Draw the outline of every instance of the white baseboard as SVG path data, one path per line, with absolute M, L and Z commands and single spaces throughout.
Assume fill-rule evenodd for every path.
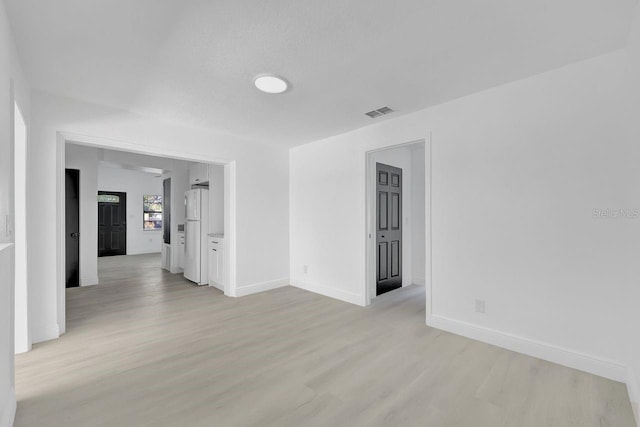
M 3 402 L 0 402 L 0 427 L 12 427 L 14 422 L 17 406 L 15 392 L 13 387 L 9 389 L 8 393 Z
M 80 285 L 81 287 L 97 285 L 99 283 L 99 279 L 98 276 L 85 276 L 80 278 Z
M 161 256 L 161 252 L 156 250 L 148 251 L 150 250 L 134 250 L 132 251 L 127 251 L 127 254 L 125 255 L 136 255 L 155 254 Z
M 364 299 L 362 295 L 328 287 L 310 283 L 299 279 L 291 279 L 291 285 L 295 287 L 342 301 L 360 306 L 366 306 Z
M 55 324 L 48 325 L 42 328 L 35 328 L 31 331 L 32 341 L 33 344 L 50 340 L 55 339 L 60 337 L 60 330 L 57 323 Z
M 628 378 L 627 369 L 624 365 L 614 361 L 602 359 L 595 356 L 576 351 L 551 344 L 538 341 L 512 334 L 437 315 L 433 315 L 427 318 L 427 324 L 432 327 L 504 348 L 513 351 L 542 359 L 620 382 L 626 382 Z
M 236 288 L 236 296 L 241 297 L 253 294 L 270 290 L 290 285 L 289 284 L 289 278 L 283 278 L 270 281 L 262 282 L 249 285 L 241 286 Z
M 626 384 L 632 407 L 637 425 L 640 426 L 640 385 L 638 382 L 638 378 L 633 370 L 629 367 L 628 371 Z
M 23 343 L 19 346 L 14 346 L 14 354 L 16 355 L 26 353 L 32 350 L 32 344 L 30 341 L 26 343 Z
M 414 277 L 413 280 L 413 284 L 421 286 L 425 286 L 426 282 L 425 278 L 423 277 Z

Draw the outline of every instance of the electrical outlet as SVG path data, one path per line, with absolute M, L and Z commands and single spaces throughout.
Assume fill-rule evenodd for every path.
M 475 310 L 476 312 L 484 314 L 485 312 L 485 301 L 476 299 L 475 304 Z
M 303 265 L 303 273 L 306 274 L 308 273 L 308 267 L 307 265 Z

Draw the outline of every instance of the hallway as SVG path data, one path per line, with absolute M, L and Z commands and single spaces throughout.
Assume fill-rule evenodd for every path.
M 382 426 L 533 426 L 548 425 L 577 426 L 608 425 L 621 427 L 634 425 L 625 385 L 424 326 L 424 288 L 412 286 L 386 294 L 369 307 L 362 308 L 291 287 L 287 287 L 242 298 L 226 298 L 215 288 L 194 286 L 179 276 L 160 269 L 158 255 L 142 255 L 101 259 L 101 285 L 67 291 L 68 332 L 59 339 L 35 345 L 33 351 L 16 357 L 16 387 L 19 403 L 15 426 L 301 426 L 377 425 Z

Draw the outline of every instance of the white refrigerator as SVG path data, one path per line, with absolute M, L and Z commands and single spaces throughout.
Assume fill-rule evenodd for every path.
M 208 189 L 193 189 L 185 192 L 185 239 L 184 276 L 189 280 L 199 285 L 206 285 L 208 282 L 207 240 L 208 226 Z

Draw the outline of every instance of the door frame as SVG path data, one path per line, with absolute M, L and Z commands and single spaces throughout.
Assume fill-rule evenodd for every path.
M 98 195 L 105 194 L 118 194 L 121 198 L 124 194 L 124 207 L 125 223 L 124 238 L 125 236 L 124 242 L 124 246 L 125 256 L 128 255 L 128 228 L 129 222 L 128 224 L 127 201 L 127 190 L 116 190 L 112 191 L 102 190 L 98 190 Z M 100 228 L 99 217 L 100 219 L 100 211 L 98 208 L 98 225 L 97 230 L 99 235 Z M 97 255 L 100 259 L 99 249 Z M 97 202 L 99 207 L 100 202 Z M 99 241 L 99 236 L 98 237 L 98 243 Z
M 13 283 L 14 299 L 13 304 L 14 312 L 12 316 L 13 326 L 12 326 L 15 354 L 25 353 L 32 349 L 32 342 L 30 330 L 30 318 L 28 312 L 28 302 L 29 298 L 28 279 L 27 206 L 26 189 L 28 176 L 27 171 L 28 150 L 30 134 L 28 117 L 25 116 L 20 97 L 16 95 L 15 82 L 11 80 L 10 88 L 11 92 L 10 140 L 13 147 L 13 154 L 11 158 L 14 174 L 14 193 L 13 197 L 14 207 L 13 233 L 14 245 L 14 272 Z M 18 118 L 23 128 L 24 133 L 22 140 L 18 142 L 16 133 Z
M 371 304 L 376 295 L 375 291 L 377 279 L 376 268 L 377 263 L 376 256 L 376 240 L 375 236 L 376 212 L 376 163 L 373 154 L 382 151 L 418 144 L 424 144 L 425 150 L 425 219 L 426 223 L 425 230 L 425 283 L 426 305 L 426 317 L 430 318 L 432 311 L 432 260 L 431 243 L 432 239 L 431 208 L 431 170 L 431 135 L 428 138 L 393 144 L 371 150 L 365 152 L 365 231 L 364 235 L 365 243 L 365 279 L 363 292 L 365 305 Z
M 225 295 L 233 297 L 237 296 L 236 270 L 237 266 L 236 255 L 236 203 L 237 197 L 236 160 L 217 156 L 190 152 L 178 149 L 151 146 L 123 141 L 89 136 L 59 131 L 56 134 L 56 222 L 57 226 L 56 243 L 57 250 L 56 261 L 57 268 L 56 281 L 58 336 L 66 332 L 66 298 L 65 275 L 65 213 L 64 198 L 59 197 L 64 193 L 65 148 L 67 143 L 86 146 L 168 158 L 181 160 L 224 165 L 225 191 L 225 221 L 224 225 L 225 241 L 225 268 L 226 274 Z

